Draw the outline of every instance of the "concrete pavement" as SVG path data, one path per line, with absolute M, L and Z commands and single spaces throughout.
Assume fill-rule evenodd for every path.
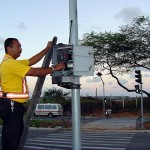
M 81 124 L 81 129 L 84 130 L 104 130 L 102 131 L 109 130 L 119 130 L 117 131 L 122 130 L 127 131 L 127 130 L 131 131 L 132 130 L 137 131 L 150 132 L 150 130 L 140 129 L 136 129 L 136 118 L 113 118 L 109 119 L 105 118 L 100 118 L 100 119 L 95 121 L 84 123 Z M 52 128 L 38 128 L 30 127 L 31 130 L 51 130 L 55 131 L 63 129 L 61 126 L 60 127 Z M 0 125 L 0 129 L 1 131 L 1 127 Z
M 96 120 L 96 121 L 84 124 L 83 123 L 81 128 L 84 130 L 129 130 L 129 131 L 133 130 L 138 131 L 143 131 L 141 130 L 145 131 L 145 129 L 136 129 L 136 118 L 110 118 L 112 119 L 102 118 L 104 119 Z M 146 131 L 148 131 L 147 129 Z

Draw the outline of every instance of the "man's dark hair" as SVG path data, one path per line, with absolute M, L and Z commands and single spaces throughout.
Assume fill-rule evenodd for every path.
M 15 40 L 19 40 L 15 38 L 7 38 L 4 43 L 5 53 L 7 53 L 7 47 L 12 47 L 13 45 L 13 41 Z

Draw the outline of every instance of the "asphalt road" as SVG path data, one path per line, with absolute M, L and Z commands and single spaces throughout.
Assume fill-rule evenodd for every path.
M 131 132 L 125 132 L 121 131 L 117 132 L 112 131 L 108 130 L 110 131 L 82 131 L 81 134 L 81 140 L 82 150 L 149 150 L 150 148 L 150 133 L 142 132 L 135 132 L 129 131 Z M 66 130 L 62 129 L 64 130 L 51 131 L 53 130 L 30 130 L 25 146 L 24 150 L 55 150 L 73 150 L 72 131 L 70 130 Z
M 150 131 L 146 130 L 129 130 L 131 129 L 125 130 L 116 129 L 114 130 L 111 129 L 107 130 L 103 130 L 99 128 L 96 129 L 98 130 L 85 130 L 87 128 L 83 128 L 83 126 L 89 127 L 89 126 L 93 129 L 93 125 L 97 127 L 103 124 L 105 127 L 107 122 L 108 126 L 109 125 L 117 126 L 117 124 L 124 123 L 135 123 L 135 118 L 113 118 L 111 119 L 101 118 L 86 117 L 81 120 L 85 121 L 82 125 L 81 140 L 82 138 L 81 144 L 82 142 L 82 150 L 101 150 L 99 149 L 106 150 L 150 150 Z M 72 150 L 72 142 L 73 144 L 72 137 L 72 130 L 66 130 L 61 128 L 47 129 L 30 128 L 24 150 L 61 150 Z M 1 126 L 0 128 L 0 138 L 1 136 Z M 57 118 L 49 118 L 52 119 L 59 119 Z M 42 119 L 48 119 L 43 117 L 42 117 Z

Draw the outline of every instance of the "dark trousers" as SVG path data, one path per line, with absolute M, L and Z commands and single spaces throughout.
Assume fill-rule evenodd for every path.
M 21 137 L 23 130 L 24 125 L 23 124 L 23 120 L 24 110 L 24 105 L 22 103 L 14 102 L 14 109 L 12 113 L 11 106 L 11 100 L 9 99 L 3 99 L 4 103 L 4 107 L 6 107 L 7 112 L 7 116 L 3 118 L 2 136 L 2 150 L 17 150 Z

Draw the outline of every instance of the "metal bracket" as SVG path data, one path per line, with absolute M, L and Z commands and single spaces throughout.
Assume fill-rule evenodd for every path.
M 60 83 L 57 85 L 65 88 L 68 89 L 80 89 L 80 85 L 82 84 L 76 84 L 69 82 L 62 83 L 64 82 Z

